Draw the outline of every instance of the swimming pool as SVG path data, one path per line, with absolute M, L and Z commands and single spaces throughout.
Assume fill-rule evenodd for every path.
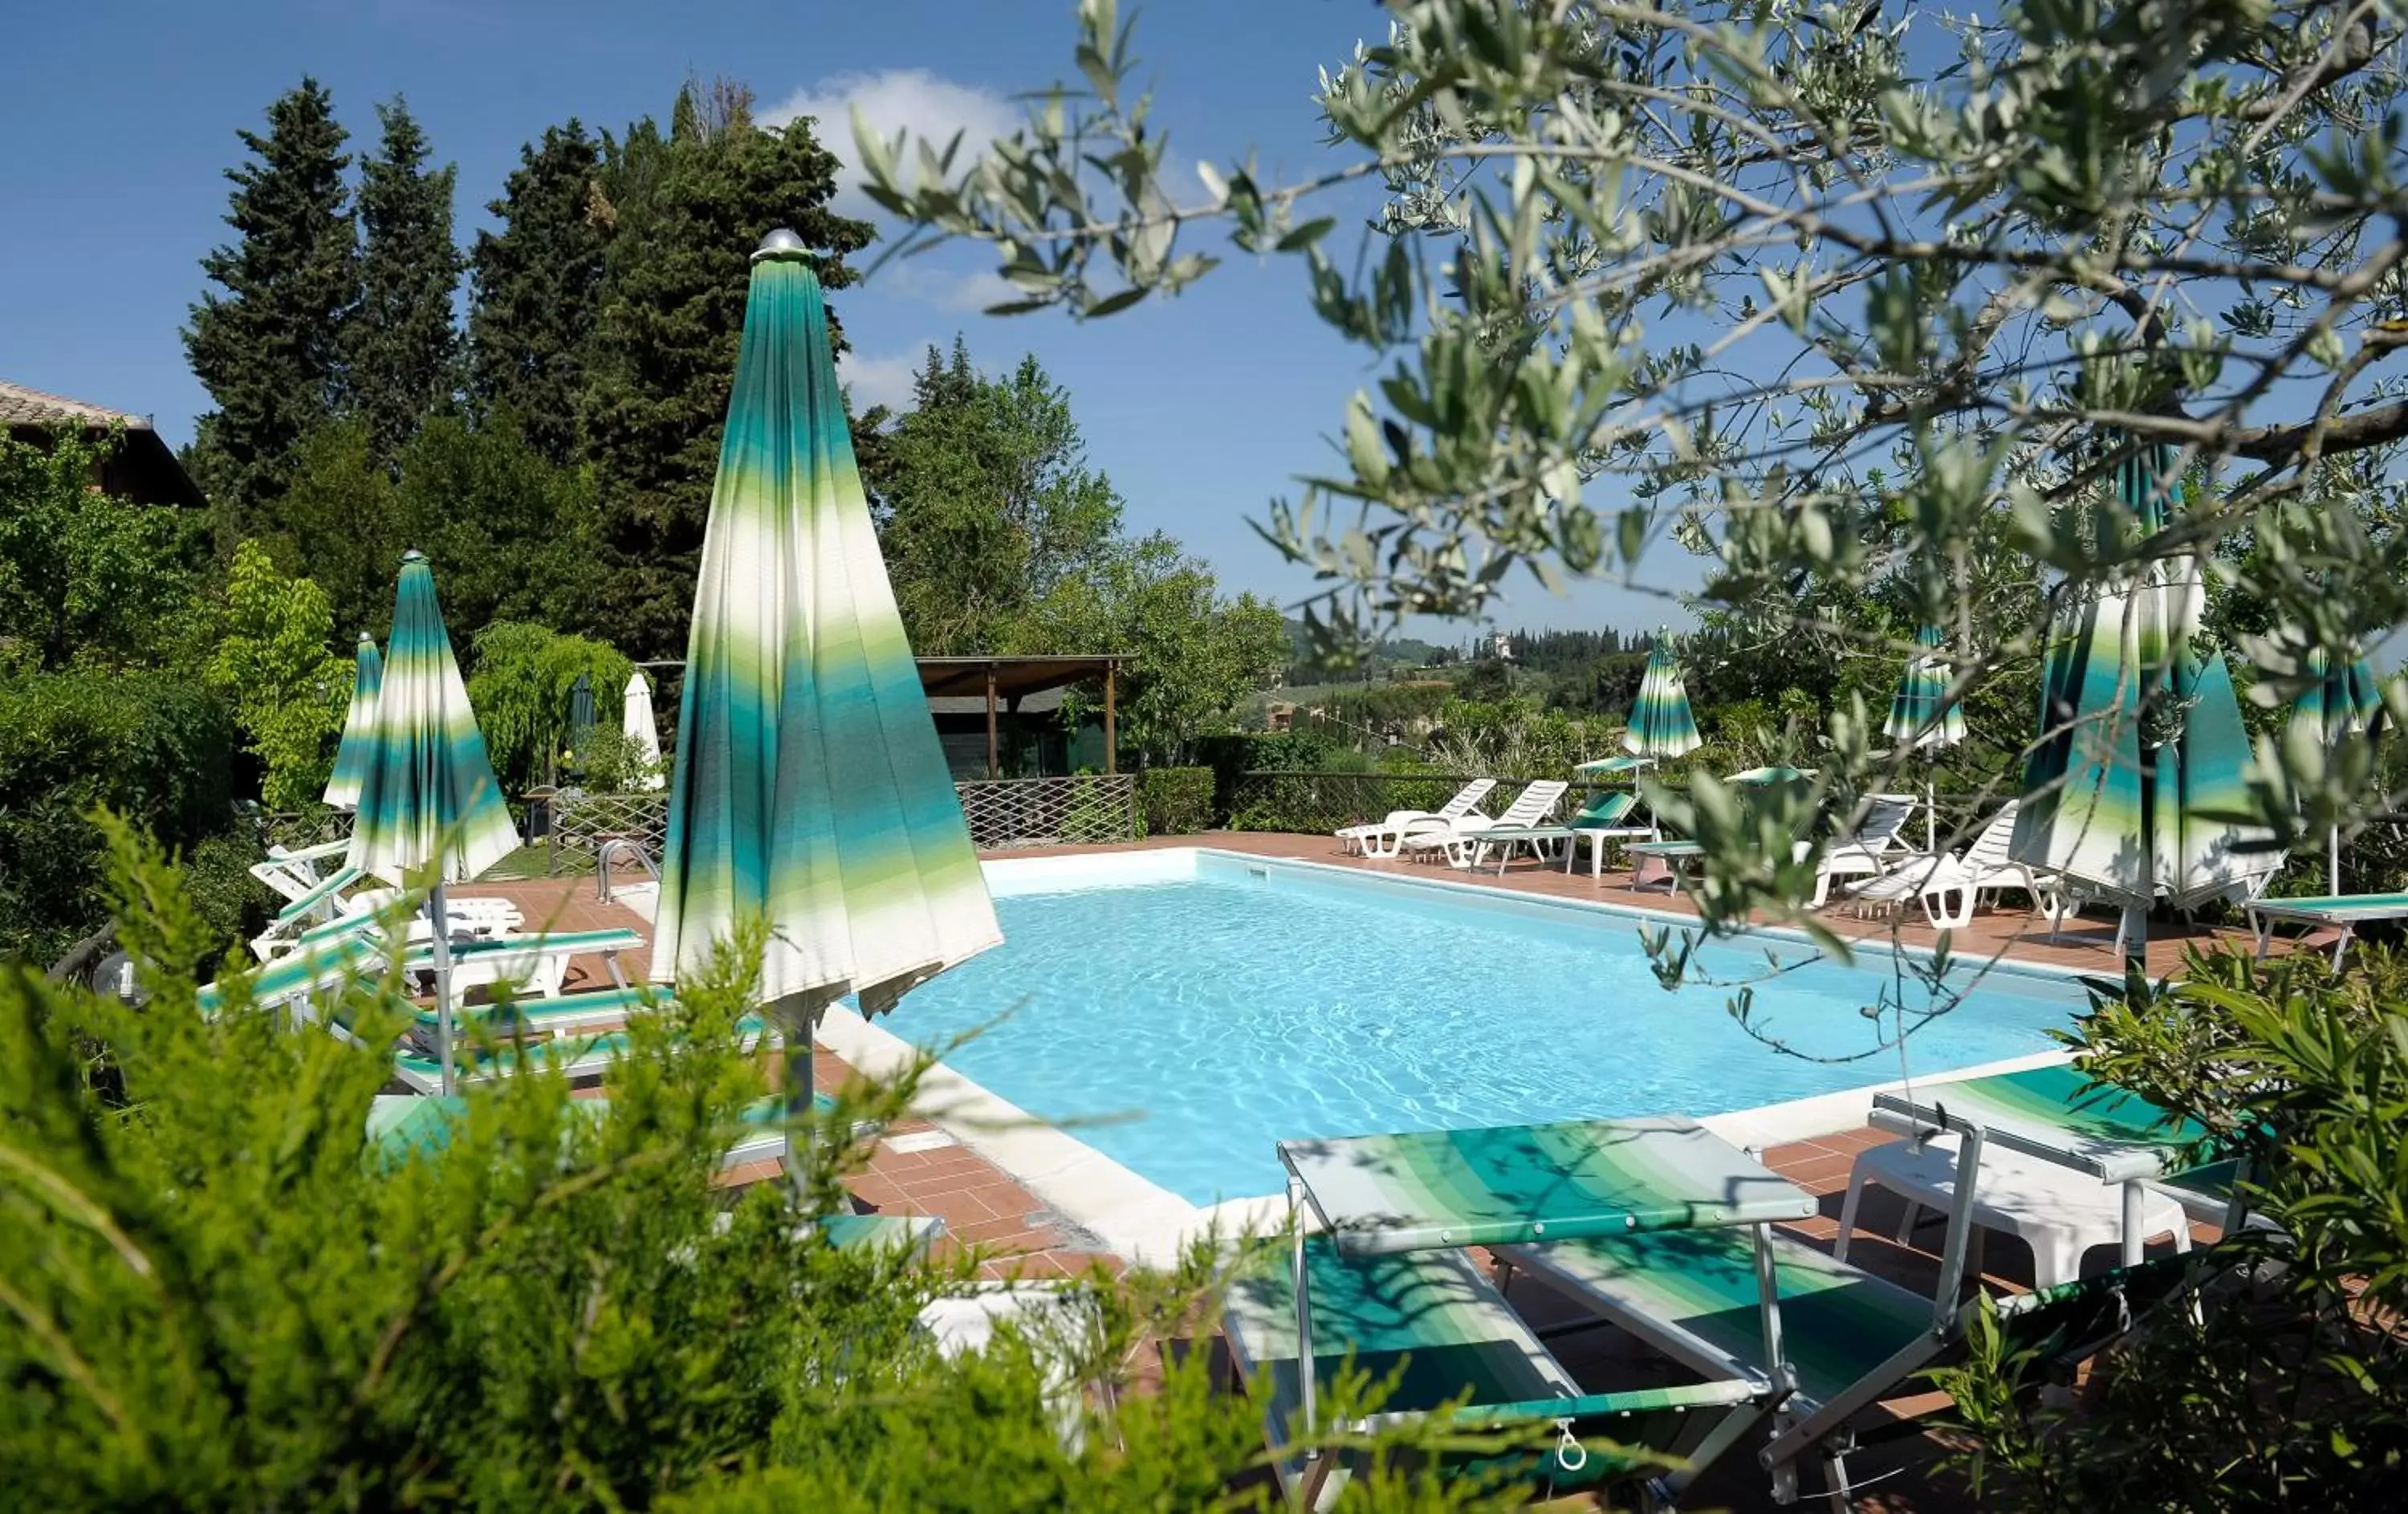
M 1312 865 L 1183 850 L 990 864 L 1006 944 L 912 992 L 885 1028 L 924 1045 L 1008 1017 L 946 1059 L 961 1074 L 1196 1204 L 1281 1190 L 1274 1141 L 1293 1138 L 1675 1112 L 1702 1116 L 1863 1086 L 1899 1075 L 1897 1054 L 1834 1062 L 1784 1055 L 1754 1040 L 1727 1013 L 1728 986 L 1659 987 L 1629 914 Z M 1847 1057 L 1876 1045 L 1875 1027 L 1862 1013 L 1891 981 L 1886 954 L 1862 953 L 1854 968 L 1803 960 L 1808 947 L 1770 939 L 1701 950 L 1696 965 L 1716 978 L 1765 977 L 1769 948 L 1793 968 L 1755 988 L 1758 1027 L 1815 1058 Z M 2001 971 L 1912 1039 L 1913 1071 L 1931 1074 L 2048 1049 L 2047 1029 L 2064 1027 L 2085 1002 L 2071 981 Z

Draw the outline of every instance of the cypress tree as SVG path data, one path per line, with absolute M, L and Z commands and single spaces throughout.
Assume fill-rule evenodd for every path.
M 706 91 L 690 83 L 681 94 L 666 138 L 647 120 L 608 149 L 600 211 L 610 229 L 600 310 L 581 417 L 587 459 L 595 470 L 604 534 L 603 611 L 618 643 L 638 658 L 682 655 L 695 573 L 740 336 L 751 252 L 767 231 L 784 224 L 829 253 L 818 269 L 824 286 L 840 290 L 854 278 L 840 257 L 868 244 L 872 227 L 828 211 L 838 162 L 815 141 L 807 119 L 777 130 L 755 124 L 745 90 L 723 83 Z
M 265 135 L 245 130 L 237 135 L 252 160 L 226 171 L 234 185 L 227 220 L 236 238 L 202 258 L 203 272 L 219 288 L 205 292 L 183 333 L 189 362 L 217 408 L 200 418 L 191 458 L 198 480 L 211 497 L 221 552 L 230 552 L 236 540 L 259 533 L 282 488 L 291 450 L 305 432 L 332 415 L 338 395 L 343 324 L 358 299 L 358 278 L 353 228 L 343 175 L 350 162 L 327 90 L 308 77 L 269 107 Z
M 383 131 L 379 152 L 364 164 L 359 196 L 361 305 L 348 328 L 346 376 L 350 408 L 366 427 L 372 456 L 388 469 L 429 411 L 451 401 L 458 389 L 458 339 L 452 302 L 465 262 L 452 239 L 452 201 L 457 167 L 427 168 L 428 138 L 398 95 L 391 105 L 377 108 Z
M 578 444 L 577 411 L 585 380 L 586 353 L 595 327 L 604 267 L 605 235 L 595 215 L 594 200 L 602 162 L 601 146 L 573 119 L 564 126 L 547 128 L 538 143 L 523 146 L 520 166 L 506 180 L 503 195 L 488 204 L 502 229 L 479 232 L 472 259 L 473 301 L 469 318 L 469 391 L 483 407 L 511 410 L 528 444 L 556 464 L 575 461 Z

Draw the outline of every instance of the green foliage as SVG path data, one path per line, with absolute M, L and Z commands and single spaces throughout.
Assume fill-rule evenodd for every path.
M 343 175 L 351 160 L 341 150 L 347 135 L 334 118 L 331 95 L 315 79 L 307 78 L 268 107 L 266 134 L 238 133 L 252 159 L 228 173 L 235 184 L 227 219 L 236 238 L 204 256 L 202 271 L 214 285 L 192 310 L 184 344 L 194 370 L 217 408 L 200 418 L 192 454 L 194 476 L 211 498 L 221 553 L 271 527 L 271 505 L 283 487 L 290 451 L 305 433 L 333 414 L 342 382 L 343 326 L 360 297 L 354 232 Z
M 577 417 L 601 297 L 606 238 L 589 211 L 602 161 L 600 146 L 574 118 L 563 126 L 547 127 L 538 142 L 522 147 L 520 166 L 506 180 L 502 195 L 487 205 L 501 229 L 479 231 L 472 256 L 473 296 L 467 328 L 470 394 L 481 407 L 508 409 L 521 417 L 528 444 L 553 464 L 569 464 L 578 456 Z
M 2034 1406 L 2019 1366 L 1994 1346 L 1942 1380 L 1977 1443 L 1966 1461 L 1983 1502 L 2029 1510 L 2228 1511 L 2376 1507 L 2392 1497 L 2408 1469 L 2408 1360 L 2399 1351 L 2395 1325 L 2408 1307 L 2408 1166 L 2401 1149 L 2408 1111 L 2408 956 L 2361 945 L 2345 977 L 2308 952 L 2257 964 L 2238 956 L 2194 956 L 2185 966 L 2189 982 L 2158 992 L 2143 984 L 2101 1002 L 2081 1029 L 2080 1064 L 2094 1076 L 2137 1092 L 2213 1132 L 2216 1152 L 2245 1159 L 2243 1193 L 2272 1229 L 2249 1228 L 2222 1245 L 2252 1268 L 2202 1296 L 2197 1312 L 2169 1308 L 2093 1372 L 2086 1406 L 2068 1415 Z
M 103 806 L 134 818 L 169 845 L 194 852 L 230 825 L 233 728 L 226 705 L 190 677 L 160 670 L 75 668 L 52 672 L 0 672 L 0 959 L 46 966 L 108 918 L 102 892 L 102 844 L 88 816 Z M 212 887 L 211 925 L 226 928 L 239 922 L 224 890 Z M 228 929 L 215 938 L 222 945 L 233 938 Z
M 377 465 L 364 423 L 337 421 L 312 433 L 296 449 L 293 482 L 280 507 L 285 532 L 271 543 L 277 558 L 326 587 L 339 629 L 380 634 L 390 622 L 398 558 L 411 547 L 426 553 L 435 570 L 450 622 L 469 627 L 495 619 L 534 619 L 567 625 L 583 625 L 592 612 L 590 570 L 595 539 L 594 491 L 587 474 L 550 463 L 524 440 L 513 412 L 498 409 L 477 420 L 454 411 L 429 416 L 400 453 L 398 482 Z
M 858 144 L 872 199 L 909 223 L 889 258 L 957 237 L 988 243 L 1027 308 L 1101 317 L 1187 288 L 1217 264 L 1199 238 L 1302 265 L 1311 310 L 1380 377 L 1330 413 L 1341 461 L 1268 510 L 1265 535 L 1321 580 L 1315 643 L 1343 649 L 1416 614 L 1486 615 L 1525 569 L 1543 583 L 1603 574 L 1661 593 L 1647 555 L 1670 540 L 1706 562 L 1694 603 L 1742 660 L 1730 703 L 1802 688 L 1822 706 L 1815 763 L 1840 793 L 1900 787 L 1922 760 L 1875 735 L 1882 700 L 1858 675 L 1898 656 L 1918 624 L 1941 627 L 1968 698 L 2015 714 L 2014 735 L 1950 759 L 1961 792 L 2012 771 L 2035 739 L 2028 679 L 2054 612 L 2118 581 L 2217 555 L 2229 627 L 2277 699 L 2298 690 L 2310 651 L 2345 660 L 2408 618 L 2407 398 L 2394 369 L 2408 346 L 2408 244 L 2398 221 L 2403 73 L 2398 21 L 2338 0 L 2231 6 L 2020 6 L 1994 20 L 1905 7 L 1390 0 L 1385 29 L 1324 72 L 1319 105 L 1340 159 L 1281 182 L 1253 155 L 1199 170 L 1200 190 L 1167 171 L 1125 7 L 1082 0 L 1074 47 L 1082 88 L 1033 92 L 1020 130 L 974 160 L 906 140 Z M 2373 808 L 2360 771 L 2286 748 L 2265 754 L 2258 818 L 2286 836 L 2310 817 Z M 2168 527 L 2141 541 L 2106 480 L 2140 446 L 2167 448 L 2193 486 Z M 1761 878 L 1712 894 L 1715 925 L 1796 906 Z M 1333 249 L 1338 205 L 1369 177 L 1384 195 L 1354 250 Z M 1750 858 L 1713 851 L 1707 870 L 1750 872 Z
M 809 1220 L 842 1203 L 839 1178 L 859 1164 L 855 1123 L 896 1119 L 914 1095 L 920 1067 L 889 1085 L 848 1084 L 836 1108 L 796 1132 L 821 1153 L 798 1214 L 780 1184 L 730 1193 L 715 1181 L 745 1106 L 768 1091 L 764 1060 L 740 1051 L 736 1022 L 757 992 L 758 930 L 744 934 L 669 1007 L 635 1017 L 606 1102 L 576 1100 L 562 1077 L 534 1073 L 469 1089 L 439 1141 L 403 1148 L 369 1139 L 366 1121 L 390 1065 L 377 1046 L 405 1019 L 374 984 L 328 1007 L 359 1032 L 359 1042 L 288 1026 L 242 999 L 204 1019 L 193 985 L 218 949 L 172 872 L 120 830 L 113 873 L 122 940 L 145 968 L 140 1010 L 0 966 L 0 1505 L 57 1509 L 441 1507 L 529 1509 L 1145 1509 L 1263 1507 L 1259 1419 L 1246 1396 L 1215 1391 L 1209 1350 L 1166 1355 L 1157 1384 L 1130 1392 L 1135 1362 L 1203 1307 L 1219 1275 L 1202 1251 L 1172 1275 L 1087 1278 L 1093 1328 L 1068 1334 L 1007 1331 L 988 1351 L 946 1363 L 913 1326 L 924 1300 L 974 1288 L 971 1266 L 826 1247 Z M 1386 1469 L 1349 1500 L 1366 1510 L 1506 1509 L 1526 1494 Z M 1359 1455 L 1401 1466 L 1442 1442 L 1428 1430 L 1358 1440 Z M 1081 1449 L 1065 1450 L 1045 1389 L 1052 1373 L 1099 1391 L 1065 1406 Z M 1356 1382 L 1333 1394 L 1333 1413 L 1361 1414 L 1378 1398 Z
M 1007 649 L 1025 653 L 1135 653 L 1136 663 L 1119 676 L 1118 735 L 1122 748 L 1148 763 L 1176 764 L 1191 759 L 1197 739 L 1233 729 L 1238 707 L 1280 670 L 1286 657 L 1286 632 L 1277 609 L 1249 594 L 1225 600 L 1210 568 L 1160 533 L 1107 550 L 1076 579 L 1059 584 L 1010 634 Z M 1083 690 L 1064 705 L 1070 719 L 1094 711 L 1097 696 Z
M 206 544 L 193 513 L 174 507 L 140 505 L 90 487 L 93 479 L 117 440 L 93 444 L 64 433 L 38 446 L 0 436 L 0 669 L 57 669 L 67 665 L 122 666 L 189 659 L 202 588 Z
M 334 627 L 328 598 L 312 581 L 282 575 L 259 543 L 245 541 L 236 551 L 226 590 L 225 630 L 207 667 L 208 681 L 229 703 L 247 745 L 264 763 L 263 798 L 271 810 L 296 810 L 316 801 L 323 790 L 351 692 L 352 663 L 328 651 Z
M 1213 822 L 1214 772 L 1210 767 L 1182 767 L 1178 768 L 1148 768 L 1138 774 L 1139 797 L 1145 835 L 1187 835 L 1209 829 Z
M 382 133 L 378 153 L 363 160 L 358 197 L 360 302 L 344 327 L 345 407 L 365 427 L 376 460 L 389 469 L 429 411 L 450 407 L 459 386 L 458 338 L 452 306 L 464 262 L 452 237 L 456 166 L 426 167 L 430 148 L 423 131 L 399 97 L 377 108 Z
M 615 727 L 618 699 L 634 669 L 626 656 L 606 644 L 530 623 L 504 621 L 486 626 L 474 639 L 466 687 L 487 743 L 488 753 L 506 792 L 517 795 L 544 781 L 548 760 L 560 752 L 569 730 L 574 685 L 580 675 L 586 676 L 594 692 L 597 728 Z
M 1118 544 L 1123 502 L 1108 479 L 1085 467 L 1083 443 L 1066 394 L 1030 355 L 1006 379 L 988 381 L 972 369 L 967 347 L 957 336 L 949 364 L 931 346 L 915 382 L 915 406 L 881 434 L 875 414 L 864 419 L 876 442 L 864 453 L 863 479 L 882 523 L 881 543 L 915 651 L 926 656 L 996 652 L 1036 640 L 1024 625 L 1050 598 L 1091 576 Z
M 609 148 L 593 212 L 609 232 L 600 304 L 579 413 L 588 461 L 597 476 L 605 550 L 598 620 L 641 658 L 683 656 L 700 550 L 741 331 L 750 254 L 767 232 L 784 225 L 830 255 L 818 262 L 819 279 L 831 291 L 849 286 L 854 276 L 842 258 L 869 243 L 871 227 L 828 210 L 838 161 L 817 143 L 806 120 L 773 129 L 754 123 L 749 91 L 724 82 L 707 91 L 691 81 L 681 92 L 666 136 L 647 119 Z

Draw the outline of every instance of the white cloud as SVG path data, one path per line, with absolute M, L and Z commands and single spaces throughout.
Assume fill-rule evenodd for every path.
M 803 116 L 815 117 L 818 140 L 847 164 L 832 208 L 858 217 L 875 209 L 860 189 L 861 176 L 852 165 L 856 154 L 851 111 L 858 105 L 871 130 L 890 141 L 899 130 L 940 146 L 961 132 L 963 161 L 1017 126 L 1018 110 L 999 93 L 942 79 L 920 68 L 836 74 L 800 89 L 761 115 L 766 124 L 780 125 Z
M 910 408 L 913 398 L 913 380 L 923 357 L 917 352 L 887 356 L 866 356 L 856 351 L 847 351 L 838 357 L 837 371 L 840 382 L 851 390 L 853 410 L 857 414 L 882 403 L 896 410 Z

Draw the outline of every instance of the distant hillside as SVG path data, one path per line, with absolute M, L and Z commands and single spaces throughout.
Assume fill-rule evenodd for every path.
M 1368 672 L 1375 676 L 1398 669 L 1426 667 L 1437 663 L 1461 661 L 1461 650 L 1409 638 L 1389 639 L 1379 642 L 1353 667 L 1338 671 L 1324 667 L 1312 659 L 1308 633 L 1302 621 L 1291 617 L 1286 621 L 1293 655 L 1287 679 L 1289 685 L 1359 681 Z

